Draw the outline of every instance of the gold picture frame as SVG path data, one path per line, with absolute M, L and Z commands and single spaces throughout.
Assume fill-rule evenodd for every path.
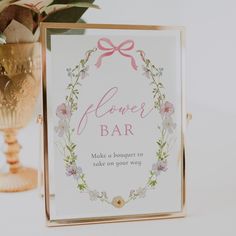
M 186 216 L 186 210 L 185 169 L 185 136 L 186 116 L 185 103 L 184 80 L 184 62 L 185 40 L 185 31 L 184 27 L 171 26 L 137 25 L 125 25 L 103 24 L 92 24 L 70 23 L 41 23 L 41 37 L 43 56 L 43 119 L 44 141 L 44 177 L 45 199 L 45 209 L 47 222 L 48 226 L 55 226 L 78 225 L 102 223 L 119 222 L 161 219 L 177 218 Z M 69 217 L 68 215 L 57 217 L 56 211 L 52 210 L 57 203 L 54 202 L 55 198 L 54 186 L 55 178 L 51 176 L 51 167 L 55 168 L 54 166 L 54 159 L 51 163 L 52 154 L 49 154 L 52 143 L 49 130 L 54 123 L 50 120 L 51 112 L 48 101 L 52 97 L 56 94 L 53 92 L 54 86 L 48 87 L 48 81 L 54 78 L 48 75 L 49 67 L 51 67 L 53 63 L 53 59 L 48 59 L 49 50 L 47 48 L 52 46 L 51 43 L 51 35 L 77 35 L 78 30 L 89 30 L 94 33 L 88 35 L 97 35 L 97 32 L 106 32 L 105 35 L 109 34 L 110 31 L 115 32 L 121 31 L 127 33 L 137 32 L 145 35 L 148 32 L 175 32 L 179 41 L 176 44 L 179 51 L 178 66 L 177 70 L 179 74 L 179 98 L 180 104 L 178 104 L 179 108 L 179 116 L 180 124 L 178 140 L 179 144 L 178 153 L 178 158 L 179 178 L 180 183 L 178 200 L 179 202 L 179 210 L 175 211 L 147 212 L 139 213 L 96 215 L 92 214 L 92 216 L 77 216 Z M 64 30 L 70 31 L 70 33 L 64 33 Z M 56 30 L 53 34 L 52 30 Z M 87 57 L 90 56 L 87 52 Z M 80 37 L 86 37 L 86 35 Z M 55 56 L 54 58 L 59 58 Z

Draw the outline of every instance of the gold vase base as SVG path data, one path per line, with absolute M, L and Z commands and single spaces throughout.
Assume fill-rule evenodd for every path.
M 18 173 L 0 173 L 0 192 L 17 192 L 26 191 L 37 187 L 38 180 L 37 182 L 38 177 L 37 170 L 36 170 L 32 168 L 21 167 L 17 172 Z

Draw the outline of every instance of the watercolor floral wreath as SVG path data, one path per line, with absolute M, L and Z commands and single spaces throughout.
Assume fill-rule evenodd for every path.
M 163 172 L 167 171 L 167 159 L 169 155 L 171 144 L 176 126 L 172 117 L 174 113 L 174 107 L 172 103 L 166 100 L 165 94 L 163 93 L 164 87 L 161 81 L 161 77 L 163 73 L 163 68 L 154 66 L 151 61 L 145 57 L 144 51 L 140 50 L 136 51 L 144 64 L 142 65 L 143 75 L 149 79 L 153 88 L 154 107 L 160 115 L 162 121 L 162 125 L 158 127 L 161 136 L 156 140 L 157 150 L 154 163 L 150 171 L 145 186 L 130 190 L 129 196 L 126 200 L 121 196 L 116 196 L 110 199 L 105 191 L 99 191 L 95 189 L 91 189 L 86 181 L 86 176 L 79 164 L 78 166 L 77 146 L 73 139 L 75 133 L 75 129 L 71 127 L 71 119 L 73 115 L 77 110 L 79 99 L 79 86 L 82 84 L 79 82 L 88 76 L 89 67 L 88 63 L 91 56 L 95 51 L 106 51 L 101 55 L 100 55 L 95 65 L 99 68 L 101 66 L 103 58 L 110 56 L 117 51 L 123 56 L 130 59 L 131 66 L 134 70 L 138 69 L 134 57 L 126 53 L 134 48 L 134 41 L 130 40 L 123 41 L 117 48 L 108 38 L 101 38 L 98 42 L 96 48 L 87 51 L 84 58 L 80 60 L 80 63 L 73 68 L 68 68 L 67 70 L 70 81 L 67 87 L 68 93 L 65 99 L 65 102 L 59 105 L 56 110 L 56 114 L 59 119 L 58 127 L 55 127 L 55 131 L 62 140 L 61 148 L 57 147 L 64 157 L 65 170 L 67 176 L 73 176 L 77 187 L 82 192 L 87 193 L 92 201 L 97 200 L 107 203 L 117 208 L 121 208 L 128 203 L 139 198 L 144 198 L 148 189 L 156 189 L 158 176 Z M 102 46 L 105 42 L 109 47 Z

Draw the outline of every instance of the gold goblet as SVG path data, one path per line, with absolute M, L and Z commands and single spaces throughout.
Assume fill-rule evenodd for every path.
M 18 130 L 26 126 L 31 119 L 34 112 L 37 98 L 40 90 L 41 70 L 41 48 L 40 43 L 27 43 L 11 44 L 0 45 L 0 131 L 4 133 L 5 142 L 6 146 L 5 150 L 5 154 L 9 168 L 9 171 L 5 173 L 0 173 L 0 192 L 12 192 L 23 191 L 37 187 L 37 172 L 35 169 L 23 167 L 20 163 L 19 159 L 19 155 L 21 147 L 16 138 Z

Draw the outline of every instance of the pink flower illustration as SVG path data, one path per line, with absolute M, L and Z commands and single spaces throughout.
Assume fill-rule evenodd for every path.
M 173 114 L 174 112 L 174 108 L 173 104 L 167 101 L 161 106 L 160 112 L 162 116 L 169 116 Z
M 77 164 L 70 164 L 72 165 L 67 165 L 66 168 L 66 175 L 68 176 L 72 176 L 77 180 L 81 179 L 80 178 L 80 176 L 83 172 L 82 173 L 82 168 L 77 166 L 75 165 Z
M 72 114 L 71 112 L 71 108 L 64 103 L 63 103 L 57 107 L 56 114 L 60 119 L 68 119 L 70 118 Z
M 55 128 L 55 132 L 58 133 L 58 136 L 61 137 L 67 132 L 69 128 L 67 122 L 64 120 L 59 120 L 58 126 L 56 127 Z

